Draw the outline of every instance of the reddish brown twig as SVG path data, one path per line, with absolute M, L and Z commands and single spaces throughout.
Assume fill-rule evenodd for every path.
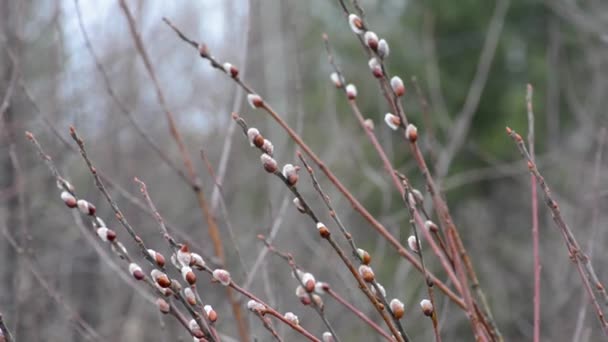
M 280 342 L 284 341 L 282 339 L 278 333 L 273 327 L 271 321 L 266 317 L 261 312 L 256 310 L 255 313 L 259 318 L 262 322 L 265 328 L 269 331 L 276 341 Z
M 416 211 L 417 201 L 408 182 L 404 179 L 403 184 L 405 191 L 402 199 L 409 212 L 410 218 L 409 222 L 414 234 L 416 248 L 414 249 L 419 256 L 428 293 L 430 302 L 434 308 L 431 317 L 436 342 L 441 342 L 441 338 L 439 331 L 437 319 L 437 306 L 434 298 L 433 283 L 425 266 L 423 254 L 423 251 L 418 234 L 416 219 L 419 215 Z M 425 232 L 427 241 L 431 244 L 440 258 L 444 254 L 437 250 L 433 240 L 423 222 L 419 227 Z M 450 264 L 444 265 L 445 271 L 451 271 Z M 456 283 L 457 279 L 454 277 L 455 286 L 459 288 Z M 462 293 L 462 288 L 460 292 Z
M 534 283 L 533 306 L 533 342 L 540 342 L 540 303 L 541 299 L 540 286 L 541 281 L 540 276 L 541 269 L 539 247 L 539 231 L 538 208 L 537 183 L 535 175 L 530 174 L 531 182 L 532 224 L 533 252 L 533 263 Z M 535 161 L 534 128 L 534 115 L 532 102 L 533 90 L 532 85 L 528 84 L 527 87 L 526 97 L 528 124 L 528 144 L 532 161 Z
M 332 288 L 328 286 L 325 290 L 327 294 L 344 306 L 350 311 L 362 320 L 373 329 L 384 337 L 387 341 L 391 341 L 394 339 L 390 335 L 381 328 L 368 317 L 343 298 L 336 292 Z
M 580 247 L 570 228 L 563 218 L 558 203 L 553 199 L 551 191 L 548 185 L 538 169 L 525 145 L 522 137 L 511 128 L 507 127 L 507 133 L 514 141 L 524 159 L 527 160 L 529 171 L 536 179 L 544 194 L 545 201 L 551 212 L 554 223 L 564 238 L 564 241 L 569 252 L 569 256 L 576 266 L 584 286 L 589 296 L 603 331 L 608 336 L 608 323 L 603 309 L 596 297 L 595 290 L 599 294 L 606 304 L 608 304 L 608 297 L 604 285 L 600 282 L 588 257 Z

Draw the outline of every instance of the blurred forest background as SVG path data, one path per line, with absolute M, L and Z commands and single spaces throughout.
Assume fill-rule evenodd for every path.
M 138 134 L 134 121 L 181 170 L 181 159 L 118 1 L 79 1 L 75 1 L 0 0 L 0 311 L 20 341 L 85 341 L 79 322 L 85 322 L 105 339 L 113 341 L 175 340 L 175 335 L 190 340 L 183 328 L 169 317 L 161 317 L 154 305 L 135 288 L 142 286 L 123 276 L 125 266 L 79 226 L 60 200 L 55 182 L 23 132 L 32 130 L 65 175 L 131 249 L 135 248 L 103 199 L 69 137 L 68 126 L 74 124 L 84 138 L 93 162 L 118 188 L 110 186 L 111 193 L 147 244 L 170 255 L 152 217 L 132 200 L 144 203 L 133 177 L 144 179 L 159 209 L 178 239 L 188 236 L 192 249 L 206 256 L 213 251 L 205 223 L 189 185 Z M 608 162 L 601 158 L 603 129 L 608 123 L 608 2 L 601 0 L 463 0 L 459 1 L 361 0 L 369 25 L 391 45 L 390 71 L 406 80 L 406 112 L 420 129 L 425 154 L 441 185 L 506 340 L 531 340 L 533 280 L 529 173 L 514 144 L 503 132 L 507 124 L 526 135 L 525 84 L 533 84 L 538 162 L 577 237 L 591 255 L 600 278 L 607 281 Z M 259 158 L 229 118 L 235 110 L 273 142 L 277 161 L 295 161 L 295 145 L 266 114 L 251 109 L 233 82 L 197 56 L 161 19 L 166 16 L 192 38 L 206 42 L 213 55 L 240 68 L 242 76 L 296 129 L 366 207 L 403 242 L 409 234 L 408 214 L 343 96 L 329 81 L 330 68 L 320 34 L 327 32 L 345 76 L 358 87 L 363 115 L 376 123 L 376 132 L 398 170 L 409 175 L 417 188 L 425 186 L 403 141 L 382 122 L 387 107 L 337 1 L 253 0 L 155 1 L 128 0 L 129 5 L 164 94 L 182 132 L 225 243 L 227 266 L 235 279 L 282 312 L 293 311 L 310 331 L 320 336 L 325 328 L 312 309 L 301 305 L 294 293 L 296 285 L 285 262 L 268 253 L 259 268 L 251 270 L 264 245 L 255 238 L 274 229 L 276 247 L 293 253 L 298 262 L 374 318 L 378 317 L 328 246 L 320 242 L 314 227 L 293 208 L 289 191 L 260 167 Z M 550 215 L 541 200 L 542 338 L 548 341 L 598 341 L 603 335 L 559 233 L 553 228 Z M 415 341 L 432 340 L 431 324 L 419 313 L 418 302 L 427 295 L 423 278 L 360 218 L 320 173 L 322 183 L 357 241 L 373 255 L 375 272 L 390 294 L 406 303 L 406 327 Z M 219 315 L 218 330 L 234 339 L 238 337 L 224 290 L 201 275 L 200 290 Z M 471 340 L 470 328 L 464 314 L 438 294 L 443 341 Z M 328 299 L 327 315 L 346 341 L 375 341 L 379 337 Z M 327 213 L 304 173 L 301 189 L 320 212 Z M 261 341 L 272 340 L 255 316 L 249 315 L 251 332 Z M 412 80 L 414 76 L 429 104 L 431 120 L 426 121 Z M 202 150 L 222 179 L 221 193 L 199 155 Z M 279 326 L 287 341 L 302 338 Z M 91 42 L 92 50 L 86 46 L 83 27 Z

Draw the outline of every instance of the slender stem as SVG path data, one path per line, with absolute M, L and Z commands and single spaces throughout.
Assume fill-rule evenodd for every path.
M 410 217 L 409 221 L 413 231 L 416 243 L 416 247 L 424 273 L 425 281 L 429 298 L 433 307 L 433 315 L 436 316 L 436 312 L 438 307 L 435 302 L 433 292 L 433 287 L 434 285 L 426 269 L 424 262 L 423 252 L 416 224 L 416 203 L 411 203 L 410 198 L 411 198 L 416 202 L 415 196 L 413 194 L 409 184 L 405 180 L 403 183 L 405 191 L 403 198 L 403 200 L 408 210 Z M 434 331 L 436 342 L 441 342 L 441 339 L 437 325 L 436 319 L 432 320 Z M 433 241 L 430 235 L 426 237 L 429 242 Z M 426 232 L 424 225 L 421 225 L 421 229 Z M 450 271 L 449 265 L 445 268 Z
M 383 336 L 386 340 L 391 341 L 394 339 L 379 326 L 368 317 L 343 298 L 336 292 L 330 287 L 325 290 L 327 294 L 344 306 L 368 325 L 377 332 Z
M 541 269 L 539 247 L 539 230 L 538 207 L 537 184 L 536 177 L 530 174 L 531 182 L 532 223 L 533 253 L 534 292 L 533 297 L 533 342 L 540 342 L 540 303 L 541 299 L 540 286 L 541 281 L 540 274 Z M 533 90 L 532 85 L 528 84 L 526 96 L 528 123 L 528 144 L 530 151 L 530 157 L 535 162 L 534 127 L 534 115 L 532 102 Z
M 269 331 L 276 341 L 281 342 L 283 341 L 279 334 L 278 333 L 273 327 L 270 320 L 264 316 L 265 315 L 261 312 L 257 311 L 255 312 L 258 317 L 259 317 L 263 324 L 265 328 Z

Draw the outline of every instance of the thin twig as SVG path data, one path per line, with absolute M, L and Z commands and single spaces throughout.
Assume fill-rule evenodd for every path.
M 543 191 L 546 203 L 550 210 L 557 229 L 559 230 L 563 237 L 571 259 L 576 266 L 584 286 L 589 296 L 603 331 L 608 336 L 608 323 L 606 320 L 604 311 L 597 299 L 594 290 L 600 295 L 605 304 L 608 304 L 608 297 L 604 286 L 597 277 L 589 258 L 580 247 L 573 234 L 571 229 L 565 221 L 561 213 L 558 203 L 554 200 L 550 189 L 544 178 L 541 174 L 533 160 L 525 145 L 522 137 L 509 127 L 507 127 L 507 134 L 513 139 L 521 154 L 527 161 L 529 170 L 535 178 Z
M 534 274 L 533 316 L 533 342 L 540 342 L 540 303 L 541 299 L 540 286 L 541 281 L 540 276 L 541 269 L 539 247 L 539 230 L 538 207 L 537 184 L 536 177 L 530 174 L 531 182 L 532 221 L 533 254 Z M 528 123 L 528 144 L 530 151 L 530 156 L 533 162 L 535 161 L 534 126 L 534 116 L 532 100 L 533 92 L 533 86 L 528 83 L 526 96 Z
M 255 313 L 259 318 L 262 322 L 265 328 L 269 331 L 276 341 L 281 342 L 283 341 L 279 334 L 278 333 L 273 327 L 271 321 L 260 312 L 256 310 Z
M 325 289 L 324 289 L 327 294 L 335 300 L 344 306 L 373 329 L 384 337 L 387 341 L 393 341 L 393 338 L 379 326 L 368 317 L 350 303 L 343 298 L 329 286 Z
M 402 199 L 408 210 L 410 217 L 409 221 L 414 235 L 416 246 L 416 254 L 418 254 L 422 268 L 429 298 L 434 309 L 433 310 L 431 319 L 432 319 L 433 328 L 436 342 L 441 342 L 441 338 L 439 332 L 438 323 L 436 318 L 437 316 L 436 312 L 438 307 L 434 298 L 433 287 L 434 285 L 425 266 L 422 247 L 421 244 L 416 223 L 416 206 L 418 203 L 410 185 L 405 179 L 403 182 L 403 186 L 405 190 Z M 427 229 L 421 224 L 422 231 Z M 429 242 L 433 240 L 426 237 Z M 410 201 L 410 197 L 414 202 Z

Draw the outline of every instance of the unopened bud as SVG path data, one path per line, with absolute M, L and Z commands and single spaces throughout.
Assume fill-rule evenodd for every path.
M 296 295 L 300 300 L 303 305 L 309 305 L 311 304 L 311 300 L 309 295 L 304 288 L 300 285 L 299 284 L 296 288 Z
M 291 312 L 287 312 L 284 314 L 284 318 L 288 321 L 295 325 L 299 325 L 299 320 L 298 316 L 297 316 Z
M 320 296 L 316 294 L 311 294 L 312 300 L 316 306 L 322 310 L 323 310 L 324 304 L 323 300 Z
M 434 309 L 431 301 L 427 299 L 423 299 L 420 303 L 420 306 L 424 314 L 429 317 L 433 315 L 433 313 Z
M 418 242 L 415 236 L 414 235 L 410 235 L 407 240 L 409 248 L 413 251 L 417 253 L 419 252 L 418 246 Z
M 400 319 L 403 317 L 404 313 L 404 305 L 399 299 L 395 298 L 393 299 L 392 299 L 389 305 L 391 311 L 393 315 L 396 319 Z
M 196 276 L 195 274 L 189 266 L 184 266 L 183 268 L 182 266 L 181 273 L 183 278 L 188 284 L 192 285 L 196 283 Z
M 305 208 L 302 204 L 299 198 L 295 197 L 297 198 L 294 198 L 293 202 L 295 206 L 300 213 L 306 213 L 306 209 Z
M 268 173 L 275 173 L 277 170 L 278 166 L 276 161 L 269 155 L 264 153 L 265 154 L 262 154 L 260 158 L 264 168 Z
M 386 291 L 384 287 L 380 283 L 376 283 L 376 285 L 371 287 L 371 291 L 374 295 L 378 295 L 377 291 L 376 290 L 376 286 L 378 287 L 380 293 L 378 294 L 381 295 L 382 297 L 386 297 Z
M 328 283 L 324 282 L 316 282 L 314 292 L 320 295 L 322 295 L 326 293 L 329 289 L 330 288 Z
M 385 58 L 389 56 L 390 50 L 389 46 L 385 39 L 380 39 L 378 43 L 377 53 L 381 58 Z
M 382 78 L 383 76 L 383 72 L 382 67 L 380 63 L 376 57 L 373 57 L 369 60 L 368 65 L 372 73 L 376 78 Z
M 291 164 L 285 164 L 282 170 L 282 173 L 285 178 L 288 185 L 293 186 L 297 183 L 298 179 L 298 177 L 297 170 L 299 169 Z
M 110 241 L 111 242 L 115 240 L 116 238 L 116 234 L 113 230 L 109 229 L 106 227 L 101 227 L 96 230 L 97 234 L 102 241 L 106 242 Z
M 374 124 L 373 120 L 369 119 L 365 119 L 364 124 L 367 129 L 372 130 L 374 129 Z
M 205 265 L 205 261 L 204 260 L 199 254 L 195 253 L 191 253 L 191 257 L 190 266 L 200 269 L 203 269 Z
M 258 129 L 252 127 L 247 130 L 247 135 L 251 146 L 255 146 L 259 148 L 261 148 L 264 142 L 264 138 L 260 133 Z
M 367 46 L 374 51 L 376 51 L 378 47 L 378 36 L 372 31 L 366 31 L 364 35 L 364 41 Z
M 199 44 L 198 49 L 199 53 L 201 57 L 205 58 L 209 56 L 208 48 L 206 44 Z
M 170 287 L 171 283 L 171 281 L 166 274 L 156 269 L 155 269 L 151 271 L 151 276 L 154 281 L 162 288 L 166 288 Z
M 75 208 L 77 205 L 77 201 L 75 197 L 73 195 L 66 191 L 63 191 L 60 196 L 61 196 L 61 198 L 64 202 L 66 206 L 67 206 L 70 208 Z
M 401 119 L 397 116 L 391 113 L 386 113 L 384 120 L 388 127 L 392 129 L 392 130 L 396 130 L 400 127 L 401 123 Z
M 223 269 L 217 269 L 213 271 L 213 278 L 218 281 L 221 285 L 227 286 L 229 285 L 231 281 L 231 277 L 229 272 Z
M 407 127 L 406 130 L 406 136 L 409 140 L 411 143 L 415 143 L 417 140 L 418 136 L 417 127 L 414 125 L 410 123 Z
M 92 204 L 82 199 L 77 201 L 77 206 L 81 213 L 87 215 L 94 216 L 96 211 L 96 207 Z
M 158 308 L 161 313 L 166 314 L 170 312 L 170 306 L 163 298 L 159 298 L 156 300 L 156 304 Z
M 224 71 L 228 74 L 233 78 L 237 78 L 238 76 L 239 70 L 234 66 L 230 63 L 224 63 L 223 66 Z
M 191 319 L 189 323 L 189 327 L 191 331 L 192 335 L 198 338 L 203 338 L 204 336 L 204 334 L 195 319 Z
M 272 155 L 274 150 L 274 147 L 271 141 L 267 139 L 264 139 L 261 149 L 266 153 L 270 155 Z
M 363 34 L 364 32 L 364 26 L 362 21 L 358 16 L 354 14 L 350 14 L 348 18 L 349 24 L 350 27 L 353 32 L 357 34 Z
M 364 265 L 369 265 L 371 262 L 371 256 L 366 250 L 359 248 L 357 250 L 357 254 Z
M 335 86 L 336 88 L 340 88 L 343 87 L 343 83 L 341 78 L 339 74 L 335 72 L 333 72 L 330 74 L 330 78 L 332 82 Z
M 196 297 L 194 292 L 190 287 L 186 287 L 184 290 L 184 297 L 185 297 L 187 302 L 191 305 L 196 305 Z
M 147 251 L 149 255 L 155 262 L 159 267 L 164 267 L 165 263 L 165 259 L 163 255 L 151 249 L 148 249 Z
M 431 220 L 427 220 L 424 224 L 425 228 L 432 232 L 438 232 L 439 230 L 438 226 L 432 221 Z
M 316 225 L 320 235 L 323 238 L 327 238 L 330 236 L 330 232 L 328 228 L 321 222 L 317 222 L 317 224 Z
M 405 87 L 403 82 L 401 78 L 397 76 L 393 76 L 390 81 L 391 87 L 396 96 L 400 97 L 404 95 L 405 93 Z
M 346 87 L 346 93 L 349 100 L 353 100 L 356 99 L 357 95 L 357 91 L 356 87 L 352 84 L 348 84 Z
M 140 266 L 134 263 L 131 263 L 129 266 L 129 271 L 132 276 L 137 280 L 141 280 L 144 279 L 145 275 L 142 270 Z
M 190 264 L 191 260 L 191 254 L 187 245 L 183 244 L 177 252 L 177 259 L 181 265 L 182 266 L 187 266 Z
M 323 342 L 333 342 L 335 341 L 332 334 L 330 332 L 326 331 L 327 332 L 324 332 L 322 336 Z
M 304 273 L 302 277 L 301 276 L 301 281 L 306 291 L 310 293 L 314 291 L 315 289 L 315 280 L 314 276 L 310 273 Z
M 217 321 L 218 316 L 216 312 L 212 307 L 211 305 L 206 305 L 205 304 L 204 309 L 210 322 L 213 323 L 216 321 Z
M 249 300 L 247 304 L 247 308 L 252 311 L 257 312 L 262 312 L 265 310 L 265 306 L 257 301 L 253 300 Z
M 366 282 L 370 282 L 374 281 L 375 277 L 374 273 L 371 267 L 370 267 L 366 265 L 361 265 L 358 270 L 360 275 Z
M 264 104 L 264 102 L 262 98 L 257 94 L 248 94 L 247 97 L 248 102 L 252 108 L 259 108 L 263 106 Z

